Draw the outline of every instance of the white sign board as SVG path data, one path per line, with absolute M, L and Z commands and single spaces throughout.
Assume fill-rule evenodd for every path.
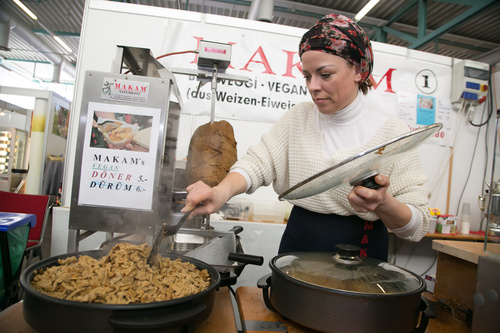
M 80 181 L 79 205 L 87 205 L 148 210 L 152 209 L 152 204 L 156 163 L 156 140 L 151 140 L 151 137 L 158 138 L 158 126 L 149 126 L 140 130 L 148 134 L 147 143 L 147 149 L 140 145 L 140 151 L 124 149 L 107 144 L 98 146 L 93 144 L 92 135 L 97 125 L 95 119 L 99 119 L 98 114 L 102 113 L 128 116 L 133 119 L 142 118 L 149 118 L 142 123 L 153 124 L 159 124 L 160 109 L 135 107 L 128 105 L 109 104 L 88 102 L 88 114 L 93 116 L 88 116 L 84 142 L 89 143 L 83 147 Z M 114 124 L 116 120 L 101 118 L 103 124 Z

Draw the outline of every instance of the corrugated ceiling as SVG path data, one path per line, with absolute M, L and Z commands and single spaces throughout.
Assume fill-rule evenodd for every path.
M 386 43 L 413 48 L 412 39 L 418 38 L 418 25 L 425 21 L 426 34 L 439 32 L 446 28 L 443 33 L 415 49 L 463 59 L 477 60 L 493 64 L 500 61 L 500 1 L 488 0 L 381 0 L 369 14 L 359 22 L 373 41 L 378 39 L 380 32 L 386 32 Z M 84 4 L 84 0 L 21 0 L 25 5 L 39 17 L 36 22 L 27 15 L 11 0 L 0 0 L 0 23 L 9 25 L 11 29 L 8 45 L 9 51 L 0 51 L 0 65 L 21 72 L 42 81 L 51 81 L 53 76 L 54 63 L 60 63 L 62 68 L 60 76 L 60 82 L 72 83 L 74 79 L 74 66 L 78 59 L 78 48 Z M 332 12 L 341 13 L 352 18 L 369 0 L 274 0 L 273 23 L 303 28 L 308 28 L 322 16 Z M 241 0 L 125 0 L 120 2 L 179 9 L 242 18 L 248 18 L 252 2 Z M 67 52 L 53 39 L 53 35 L 59 36 L 74 52 Z M 425 13 L 419 16 L 419 11 Z

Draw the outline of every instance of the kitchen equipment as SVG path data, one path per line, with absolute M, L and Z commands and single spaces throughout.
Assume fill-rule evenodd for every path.
M 21 286 L 25 291 L 23 303 L 24 318 L 29 325 L 39 332 L 55 333 L 80 332 L 84 333 L 92 332 L 193 332 L 196 322 L 204 320 L 210 314 L 214 301 L 215 293 L 221 282 L 221 277 L 215 268 L 201 261 L 183 256 L 168 255 L 172 259 L 179 258 L 183 261 L 192 263 L 199 269 L 206 269 L 210 275 L 211 283 L 207 289 L 196 294 L 177 299 L 161 302 L 138 304 L 122 304 L 118 305 L 108 304 L 83 303 L 64 300 L 45 295 L 35 290 L 30 283 L 37 270 L 57 265 L 59 259 L 64 259 L 76 255 L 87 255 L 97 259 L 106 255 L 109 250 L 93 250 L 70 254 L 65 254 L 39 261 L 25 269 L 20 280 Z
M 380 169 L 393 163 L 405 153 L 417 147 L 441 129 L 443 125 L 442 123 L 435 123 L 401 135 L 372 148 L 355 155 L 302 181 L 284 192 L 278 198 L 281 200 L 295 200 L 312 196 L 348 183 L 353 186 L 361 185 L 371 188 L 377 188 L 378 186 L 373 178 L 378 174 Z
M 14 192 L 20 189 L 19 185 L 23 184 L 27 175 L 29 151 L 29 134 L 25 131 L 14 128 L 0 128 L 0 191 L 10 192 Z
M 485 215 L 488 219 L 488 234 L 492 236 L 500 236 L 500 181 L 494 181 L 491 185 L 487 183 L 488 187 L 484 196 L 479 196 L 478 201 L 479 208 L 483 211 Z
M 429 319 L 437 316 L 434 307 L 428 307 L 421 295 L 427 286 L 422 278 L 402 268 L 375 259 L 359 257 L 360 250 L 357 246 L 337 245 L 338 253 L 301 252 L 277 255 L 269 263 L 272 270 L 272 274 L 262 277 L 257 284 L 263 290 L 263 296 L 267 307 L 281 314 L 285 317 L 306 327 L 323 332 L 399 332 L 424 332 Z M 421 310 L 422 316 L 418 328 L 417 324 Z
M 500 253 L 498 250 L 497 245 L 500 241 L 500 189 L 499 172 L 496 160 L 499 152 L 500 138 L 499 127 L 500 109 L 498 109 L 496 113 L 495 126 L 494 148 L 492 153 L 493 159 L 490 180 L 491 184 L 489 194 L 487 195 L 488 201 L 485 206 L 486 226 L 485 230 L 486 234 L 485 241 L 485 247 L 484 251 L 495 256 L 500 257 Z M 479 229 L 482 230 L 482 221 Z
M 88 172 L 82 172 L 82 162 L 87 148 L 85 136 L 92 115 L 88 110 L 86 117 L 82 116 L 79 128 L 77 149 L 73 183 L 68 232 L 68 253 L 78 252 L 79 242 L 96 232 L 106 232 L 106 243 L 111 243 L 121 238 L 130 236 L 145 237 L 144 241 L 152 245 L 156 236 L 165 223 L 172 225 L 182 217 L 180 210 L 186 204 L 180 204 L 187 194 L 185 190 L 187 184 L 176 184 L 176 179 L 183 178 L 179 173 L 184 170 L 176 169 L 176 151 L 178 140 L 179 121 L 183 104 L 182 99 L 173 73 L 158 62 L 149 49 L 126 46 L 118 46 L 112 72 L 87 72 L 83 88 L 82 110 L 87 110 L 90 103 L 97 103 L 100 107 L 129 109 L 139 107 L 141 112 L 130 116 L 135 117 L 151 109 L 157 110 L 147 117 L 137 119 L 145 128 L 137 133 L 150 135 L 137 138 L 148 150 L 147 156 L 142 150 L 140 156 L 146 161 L 145 166 L 130 173 L 134 181 L 132 186 L 141 185 L 127 192 L 124 200 L 116 200 L 114 196 L 118 191 L 109 190 L 99 195 L 100 201 L 94 205 L 82 204 L 80 192 L 87 194 L 89 189 L 82 177 L 88 176 Z M 185 223 L 175 236 L 166 238 L 160 246 L 159 253 L 174 253 L 191 257 L 215 265 L 231 267 L 231 272 L 240 272 L 246 263 L 229 259 L 229 253 L 244 254 L 235 231 L 225 231 L 214 230 L 209 224 L 209 216 L 196 216 Z M 112 88 L 124 82 L 144 85 L 150 97 L 142 99 L 113 95 Z M 110 177 L 116 170 L 116 166 L 109 161 L 115 161 L 114 155 L 122 154 L 126 161 L 136 161 L 137 154 L 133 152 L 97 148 L 105 161 L 106 174 Z M 195 71 L 183 70 L 177 72 L 213 81 L 212 70 L 200 69 Z M 249 78 L 219 73 L 216 78 L 230 81 L 234 80 L 245 82 Z M 141 201 L 144 209 L 137 209 L 132 206 Z M 84 201 L 95 200 L 94 196 L 87 196 Z M 104 119 L 99 122 L 103 126 L 109 123 Z M 125 168 L 123 163 L 119 171 Z M 144 177 L 148 172 L 151 177 Z M 103 100 L 103 89 L 106 93 Z
M 177 232 L 187 219 L 191 213 L 191 211 L 187 211 L 182 217 L 177 224 L 173 225 L 163 224 L 161 229 L 156 236 L 149 256 L 147 260 L 147 264 L 151 267 L 154 263 L 154 259 L 155 259 L 158 253 L 161 242 L 167 237 L 175 235 Z
M 488 183 L 485 184 L 490 188 L 485 190 L 485 196 L 479 196 L 478 201 L 479 208 L 482 210 L 487 211 L 491 196 L 492 201 L 491 213 L 496 216 L 500 216 L 500 181 L 496 181 L 491 185 Z

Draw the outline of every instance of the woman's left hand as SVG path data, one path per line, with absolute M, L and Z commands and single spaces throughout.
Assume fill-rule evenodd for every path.
M 389 187 L 390 181 L 388 177 L 382 175 L 378 175 L 375 177 L 375 181 L 380 187 L 377 189 L 372 189 L 361 186 L 357 186 L 353 188 L 350 192 L 347 197 L 351 206 L 357 211 L 355 212 L 364 213 L 374 211 L 378 208 L 381 203 L 383 203 L 386 197 L 387 188 Z

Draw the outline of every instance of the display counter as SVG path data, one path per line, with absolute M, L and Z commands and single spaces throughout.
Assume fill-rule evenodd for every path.
M 196 333 L 208 333 L 237 332 L 236 324 L 231 299 L 231 294 L 228 288 L 224 287 L 217 291 L 212 312 L 206 320 L 197 324 L 196 329 Z M 23 303 L 21 301 L 0 312 L 0 331 L 4 332 L 29 333 L 38 333 L 24 320 L 23 313 Z
M 472 231 L 468 234 L 464 234 L 458 233 L 453 234 L 433 233 L 428 233 L 424 236 L 430 238 L 443 239 L 453 240 L 468 241 L 475 241 L 484 242 L 485 238 L 486 237 L 484 232 L 482 231 Z M 499 242 L 500 242 L 500 237 L 490 236 L 488 236 L 488 240 Z
M 236 291 L 236 296 L 244 333 L 271 332 L 306 333 L 317 332 L 293 322 L 287 319 L 279 314 L 268 309 L 265 305 L 261 289 L 257 287 L 239 287 Z M 439 315 L 434 319 L 430 319 L 425 333 L 461 333 L 470 332 L 470 329 L 463 323 L 459 321 L 451 321 L 447 319 L 445 315 Z M 423 296 L 433 300 L 433 295 L 425 292 Z
M 310 333 L 316 332 L 315 331 L 300 325 L 283 317 L 279 314 L 268 309 L 265 304 L 262 295 L 262 289 L 255 287 L 239 287 L 236 291 L 236 296 L 238 309 L 234 310 L 231 301 L 231 295 L 228 288 L 222 288 L 217 292 L 213 310 L 209 317 L 204 321 L 198 324 L 196 328 L 196 333 L 237 333 L 238 331 L 236 324 L 234 311 L 238 311 L 242 322 L 242 333 L 271 332 Z M 0 313 L 0 326 L 5 332 L 28 333 L 37 333 L 37 331 L 30 327 L 24 319 L 22 310 L 23 302 L 18 302 Z M 438 332 L 443 333 L 451 332 L 456 333 L 468 332 L 464 325 L 457 323 L 452 323 L 444 319 L 438 318 L 429 320 L 428 326 L 425 332 L 430 333 Z M 425 295 L 430 298 L 431 296 Z
M 432 247 L 437 253 L 437 258 L 436 281 L 434 291 L 434 295 L 441 300 L 447 300 L 452 303 L 459 305 L 462 312 L 475 310 L 474 298 L 477 291 L 479 278 L 478 271 L 478 265 L 483 257 L 495 258 L 496 255 L 484 252 L 484 242 L 475 242 L 448 240 L 433 240 Z M 488 244 L 488 250 L 494 253 L 500 254 L 500 243 L 495 244 Z

